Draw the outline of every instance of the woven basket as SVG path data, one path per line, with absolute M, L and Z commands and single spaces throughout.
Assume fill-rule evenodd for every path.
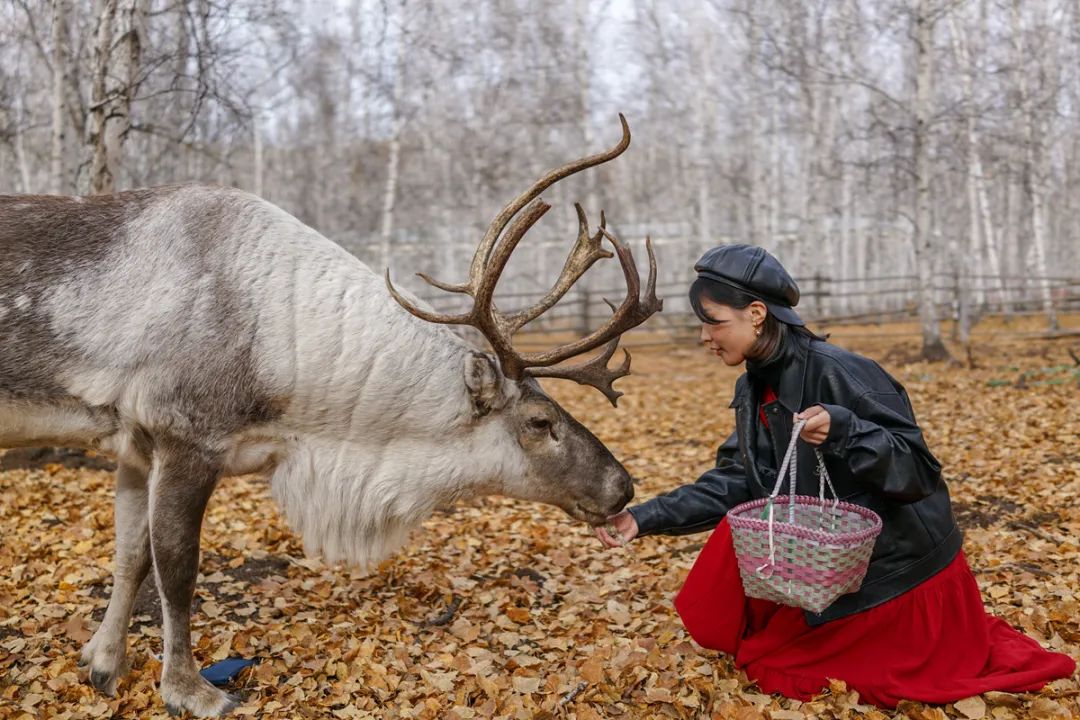
M 746 595 L 819 613 L 844 594 L 858 590 L 865 575 L 876 538 L 882 529 L 882 520 L 873 510 L 837 500 L 820 451 L 815 449 L 818 463 L 819 498 L 795 495 L 797 463 L 793 459 L 797 439 L 806 421 L 800 421 L 796 425 L 770 497 L 739 504 L 727 513 L 741 577 Z M 790 467 L 790 493 L 785 497 L 779 497 L 779 492 Z M 826 485 L 833 498 L 825 499 Z M 776 514 L 787 521 L 777 520 Z

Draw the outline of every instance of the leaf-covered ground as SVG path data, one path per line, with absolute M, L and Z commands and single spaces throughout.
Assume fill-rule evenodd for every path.
M 205 665 L 231 655 L 262 658 L 232 686 L 247 699 L 236 715 L 269 718 L 741 718 L 1063 718 L 1080 716 L 1078 678 L 1058 681 L 1037 695 L 989 694 L 947 706 L 906 705 L 886 712 L 865 706 L 839 682 L 814 702 L 801 703 L 762 694 L 721 655 L 696 647 L 682 628 L 671 602 L 706 535 L 646 539 L 606 552 L 586 528 L 547 506 L 490 498 L 450 508 L 427 521 L 408 547 L 369 576 L 303 559 L 299 540 L 287 529 L 262 480 L 241 477 L 222 484 L 207 515 L 193 627 L 198 661 Z M 833 341 L 876 357 L 907 386 L 932 449 L 943 462 L 966 538 L 964 546 L 990 610 L 1051 648 L 1080 658 L 1080 370 L 1067 351 L 1080 352 L 1080 338 L 1010 339 L 983 325 L 972 355 L 978 367 L 909 362 L 914 338 L 876 337 L 891 328 L 844 328 Z M 132 671 L 111 700 L 80 681 L 77 652 L 105 611 L 112 559 L 112 479 L 105 469 L 70 469 L 62 457 L 0 472 L 0 718 L 158 717 L 165 713 L 155 688 L 161 648 L 160 613 L 152 587 L 142 587 L 131 638 Z M 733 425 L 728 403 L 736 373 L 690 345 L 638 349 L 619 410 L 613 411 L 598 393 L 569 383 L 551 383 L 551 391 L 604 440 L 638 480 L 638 500 L 696 479 Z

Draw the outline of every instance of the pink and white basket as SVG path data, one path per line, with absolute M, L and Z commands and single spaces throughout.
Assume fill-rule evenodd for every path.
M 865 575 L 876 538 L 882 530 L 882 519 L 870 509 L 839 501 L 829 479 L 820 451 L 815 449 L 818 463 L 819 497 L 796 496 L 796 463 L 793 458 L 798 437 L 806 420 L 796 424 L 775 485 L 769 497 L 740 504 L 730 510 L 727 515 L 744 590 L 747 595 L 820 613 L 841 595 L 858 590 Z M 781 486 L 790 467 L 790 491 L 787 497 L 778 497 Z M 786 511 L 787 522 L 777 521 L 773 514 Z M 830 501 L 825 498 L 826 485 L 833 497 Z

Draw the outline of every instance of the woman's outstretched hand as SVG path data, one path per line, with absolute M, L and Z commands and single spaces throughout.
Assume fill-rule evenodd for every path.
M 595 534 L 605 546 L 609 548 L 620 547 L 627 544 L 637 536 L 639 529 L 633 516 L 627 509 L 617 514 L 609 517 L 606 525 L 593 527 Z M 610 528 L 617 532 L 618 537 L 613 537 L 609 529 Z
M 831 424 L 831 418 L 827 410 L 820 405 L 814 405 L 801 412 L 794 415 L 795 422 L 806 419 L 807 421 L 800 434 L 800 438 L 812 445 L 819 445 L 826 440 Z

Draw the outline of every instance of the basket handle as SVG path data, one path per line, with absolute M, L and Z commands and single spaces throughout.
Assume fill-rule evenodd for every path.
M 790 474 L 789 490 L 788 517 L 789 524 L 794 524 L 797 470 L 797 462 L 794 458 L 798 439 L 802 429 L 807 424 L 807 420 L 798 420 L 794 426 L 789 444 L 777 475 L 777 480 L 766 504 L 768 515 L 769 561 L 755 569 L 758 575 L 764 577 L 769 577 L 775 562 L 774 521 L 774 502 L 780 491 L 785 475 Z M 824 459 L 819 449 L 815 446 L 814 450 L 817 461 L 817 472 L 819 479 L 819 499 L 824 503 L 826 485 L 833 498 L 833 511 L 837 507 L 839 500 L 828 474 Z

